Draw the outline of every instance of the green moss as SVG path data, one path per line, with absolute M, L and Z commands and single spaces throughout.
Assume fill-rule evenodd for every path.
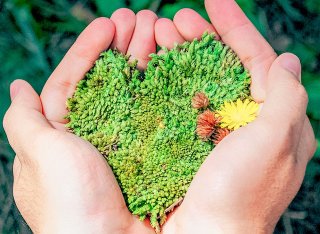
M 196 172 L 214 146 L 211 142 L 203 142 L 195 134 L 197 116 L 199 111 L 191 107 L 191 98 L 200 91 L 206 94 L 210 101 L 209 109 L 216 110 L 225 100 L 232 101 L 249 96 L 249 90 L 250 76 L 244 68 L 236 55 L 231 49 L 220 42 L 215 40 L 213 35 L 204 34 L 201 41 L 196 40 L 179 45 L 162 55 L 153 55 L 144 74 L 140 73 L 136 68 L 136 62 L 132 63 L 128 62 L 129 57 L 121 54 L 116 51 L 109 50 L 101 54 L 95 65 L 79 83 L 73 97 L 69 99 L 67 105 L 69 110 L 67 127 L 77 135 L 91 142 L 105 156 L 119 183 L 130 211 L 143 219 L 150 215 L 152 227 L 159 228 L 159 222 L 165 220 L 165 210 L 171 205 L 184 196 Z

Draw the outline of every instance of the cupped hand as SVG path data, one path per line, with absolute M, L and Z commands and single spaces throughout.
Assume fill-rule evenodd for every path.
M 258 118 L 253 122 L 228 135 L 223 141 L 218 144 L 202 165 L 191 184 L 183 202 L 170 217 L 164 228 L 163 233 L 271 233 L 281 215 L 292 200 L 300 187 L 304 176 L 307 163 L 315 152 L 315 138 L 309 121 L 306 115 L 307 95 L 301 83 L 301 69 L 299 60 L 296 56 L 287 53 L 277 57 L 273 49 L 258 32 L 233 0 L 206 0 L 205 5 L 212 24 L 210 24 L 194 11 L 190 9 L 184 9 L 178 12 L 173 21 L 166 19 L 158 20 L 155 27 L 155 34 L 157 43 L 170 48 L 174 43 L 201 37 L 204 31 L 215 32 L 218 38 L 231 47 L 238 55 L 252 76 L 251 93 L 257 102 L 263 102 L 263 106 Z M 171 28 L 174 33 L 166 34 L 165 28 Z
M 149 54 L 156 51 L 154 36 L 159 45 L 171 48 L 174 44 L 200 37 L 204 31 L 215 32 L 217 37 L 230 46 L 239 56 L 252 75 L 252 94 L 257 101 L 265 103 L 258 120 L 229 135 L 214 150 L 201 167 L 190 187 L 183 203 L 169 219 L 165 226 L 164 233 L 210 233 L 215 231 L 224 232 L 238 232 L 258 229 L 262 232 L 272 230 L 278 218 L 298 190 L 302 180 L 306 164 L 314 150 L 314 138 L 310 124 L 305 114 L 306 94 L 298 80 L 300 72 L 298 60 L 291 55 L 283 55 L 278 58 L 272 49 L 232 0 L 207 0 L 206 5 L 212 24 L 208 23 L 195 12 L 189 9 L 180 10 L 173 22 L 167 19 L 161 19 L 156 22 L 156 16 L 148 11 L 139 12 L 136 16 L 129 10 L 121 9 L 114 13 L 111 19 L 99 18 L 87 27 L 50 77 L 43 90 L 40 98 L 29 85 L 22 81 L 17 81 L 11 85 L 12 104 L 6 115 L 4 124 L 9 140 L 17 155 L 14 165 L 14 195 L 18 208 L 34 232 L 57 233 L 83 233 L 152 233 L 153 231 L 147 223 L 141 223 L 127 209 L 119 188 L 111 170 L 97 150 L 87 142 L 71 134 L 67 133 L 64 126 L 66 113 L 65 102 L 73 93 L 77 83 L 91 67 L 102 51 L 110 47 L 115 47 L 139 60 L 139 68 L 145 69 Z
M 136 15 L 128 9 L 120 9 L 113 14 L 111 19 L 99 18 L 93 21 L 81 34 L 52 74 L 46 83 L 40 97 L 36 93 L 28 83 L 20 80 L 14 82 L 11 86 L 11 93 L 12 103 L 4 118 L 4 126 L 10 143 L 16 153 L 14 164 L 14 197 L 18 208 L 28 224 L 35 233 L 155 233 L 147 222 L 141 222 L 129 212 L 114 175 L 102 156 L 91 144 L 72 134 L 67 132 L 64 126 L 66 122 L 64 118 L 67 114 L 66 103 L 67 98 L 71 97 L 78 82 L 93 65 L 101 52 L 111 47 L 116 48 L 122 52 L 130 54 L 132 59 L 137 59 L 139 68 L 144 69 L 149 59 L 149 53 L 156 53 L 156 43 L 154 37 L 154 25 L 157 18 L 153 12 L 145 10 L 140 12 Z

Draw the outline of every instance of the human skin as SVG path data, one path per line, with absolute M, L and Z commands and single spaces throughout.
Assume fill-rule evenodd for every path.
M 93 21 L 81 34 L 49 78 L 43 89 L 40 98 L 35 92 L 30 85 L 21 80 L 14 81 L 10 88 L 12 103 L 4 119 L 4 126 L 10 143 L 16 154 L 14 165 L 14 182 L 13 191 L 16 204 L 22 215 L 34 233 L 155 233 L 147 222 L 142 222 L 136 217 L 131 214 L 127 208 L 117 182 L 110 168 L 100 153 L 91 144 L 76 136 L 67 132 L 64 126 L 67 121 L 63 118 L 66 114 L 66 99 L 72 95 L 78 82 L 93 65 L 101 52 L 110 47 L 117 47 L 124 53 L 131 54 L 134 58 L 139 60 L 139 66 L 142 70 L 146 65 L 148 55 L 156 51 L 156 43 L 154 37 L 154 26 L 157 16 L 151 11 L 142 11 L 135 15 L 131 10 L 122 9 L 115 12 L 110 19 L 104 18 L 99 18 Z
M 184 9 L 178 12 L 173 21 L 166 19 L 158 19 L 151 11 L 143 11 L 135 15 L 129 9 L 121 9 L 115 12 L 110 19 L 100 18 L 91 23 L 80 36 L 50 77 L 39 97 L 25 81 L 17 80 L 11 86 L 12 104 L 5 116 L 4 125 L 10 143 L 17 155 L 14 164 L 14 197 L 20 212 L 35 233 L 154 233 L 147 221 L 142 223 L 128 211 L 118 185 L 110 168 L 97 150 L 87 142 L 67 132 L 64 127 L 66 111 L 65 105 L 66 99 L 72 95 L 78 82 L 91 67 L 101 52 L 111 46 L 138 59 L 140 69 L 145 69 L 149 54 L 156 51 L 156 43 L 170 48 L 175 44 L 201 36 L 204 31 L 216 32 L 219 38 L 236 52 L 252 75 L 252 94 L 257 101 L 265 103 L 256 121 L 234 132 L 227 137 L 213 150 L 196 175 L 182 204 L 170 216 L 163 229 L 163 233 L 239 233 L 244 232 L 271 233 L 280 216 L 296 194 L 302 182 L 306 166 L 315 151 L 315 141 L 312 129 L 306 115 L 307 95 L 300 82 L 301 72 L 299 59 L 291 54 L 284 54 L 278 57 L 270 46 L 257 31 L 233 0 L 208 0 L 205 5 L 212 24 L 208 23 L 195 12 L 189 9 Z

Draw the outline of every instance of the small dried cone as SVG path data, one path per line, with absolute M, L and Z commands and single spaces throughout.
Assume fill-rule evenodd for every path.
M 196 93 L 194 97 L 192 99 L 192 103 L 191 103 L 193 108 L 198 109 L 205 108 L 209 105 L 209 101 L 208 97 L 203 93 L 201 92 L 197 93 Z
M 215 113 L 209 110 L 206 110 L 206 111 L 199 115 L 197 121 L 197 127 L 196 132 L 199 137 L 203 140 L 208 140 L 212 135 L 215 131 L 215 127 L 219 121 L 219 119 L 215 117 Z
M 222 141 L 230 132 L 228 129 L 224 128 L 219 128 L 218 130 L 217 128 L 213 135 L 213 143 L 216 145 Z

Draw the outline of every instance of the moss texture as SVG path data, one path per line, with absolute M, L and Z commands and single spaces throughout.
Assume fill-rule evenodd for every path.
M 68 100 L 67 105 L 69 110 L 67 127 L 77 135 L 91 142 L 105 157 L 112 169 L 121 188 L 129 209 L 133 213 L 143 219 L 149 216 L 153 227 L 157 229 L 166 220 L 166 209 L 184 196 L 196 172 L 215 145 L 209 141 L 203 141 L 195 134 L 197 117 L 201 111 L 191 107 L 191 101 L 196 93 L 203 92 L 209 99 L 209 108 L 216 111 L 224 101 L 234 101 L 239 98 L 243 99 L 249 97 L 249 90 L 250 78 L 249 74 L 243 67 L 239 59 L 231 49 L 219 41 L 215 40 L 213 35 L 204 34 L 201 40 L 196 40 L 179 45 L 161 55 L 153 54 L 146 70 L 143 74 L 136 69 L 136 62 L 129 63 L 129 57 L 112 50 L 103 52 L 93 68 L 89 71 L 84 79 L 80 81 L 72 98 Z

